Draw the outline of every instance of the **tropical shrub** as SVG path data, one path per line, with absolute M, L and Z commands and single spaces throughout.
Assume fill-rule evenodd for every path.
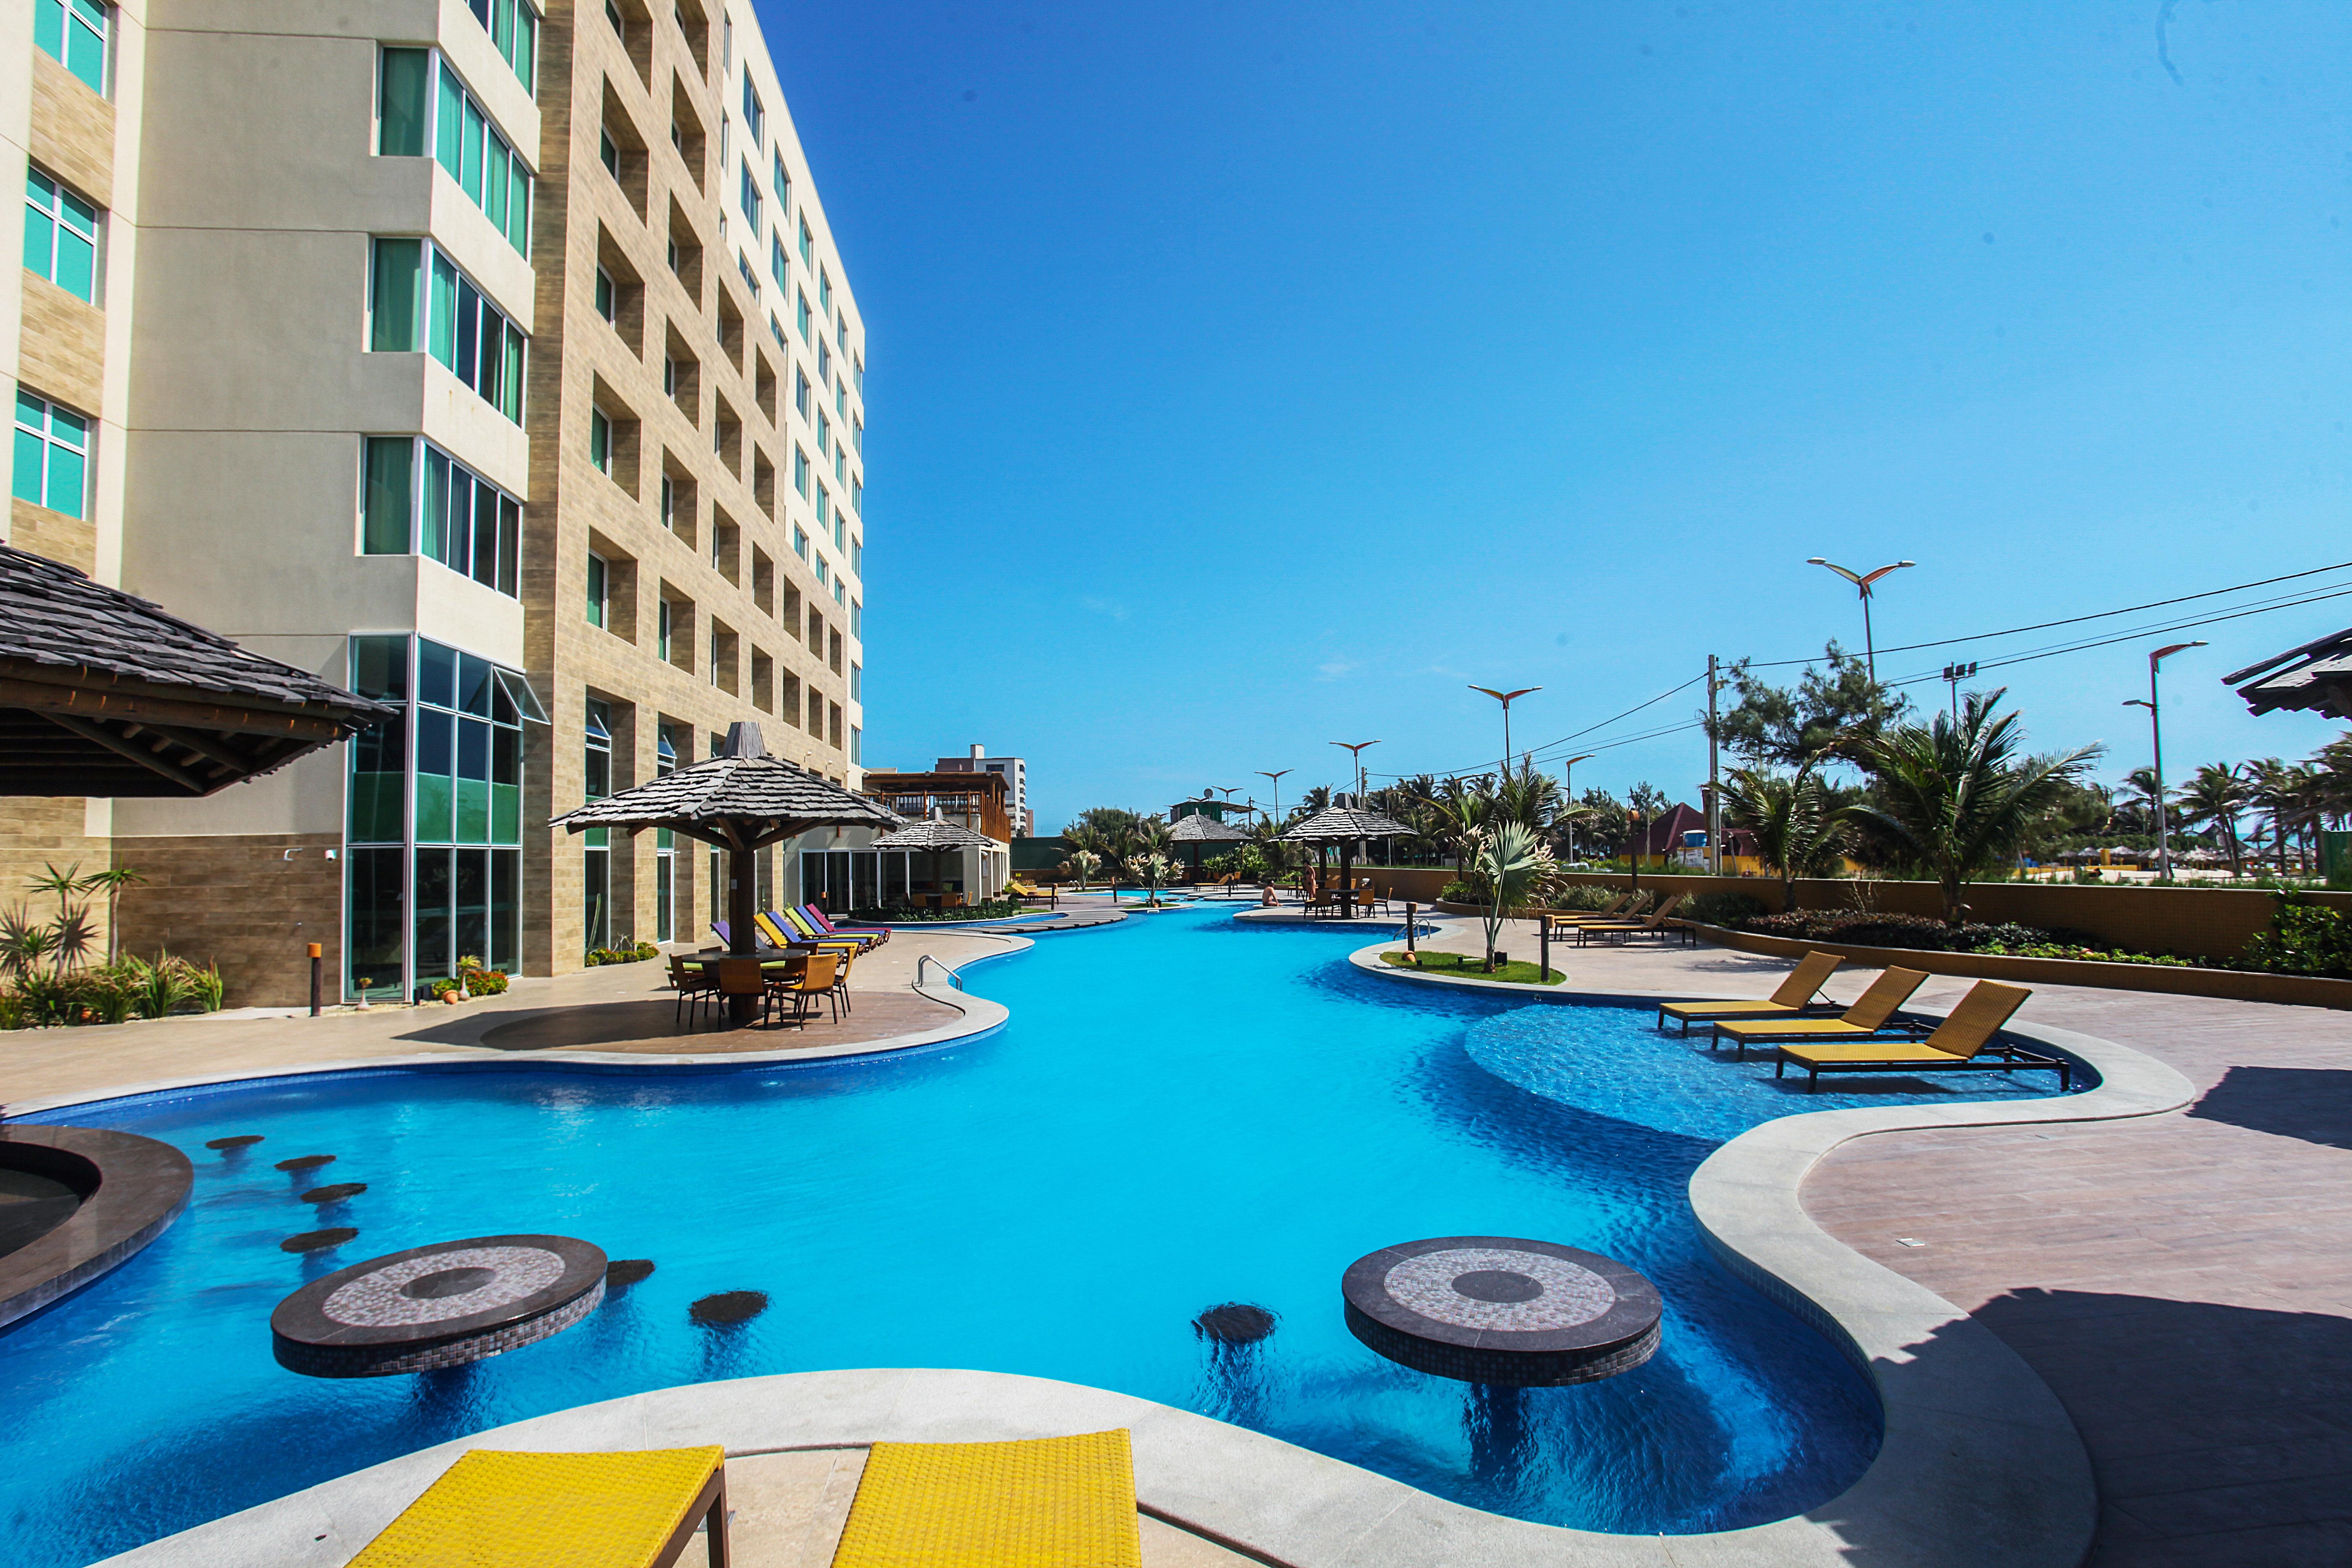
M 467 972 L 462 980 L 468 995 L 477 996 L 502 994 L 509 989 L 509 976 L 502 972 L 478 969 Z
M 1438 899 L 1441 902 L 1467 904 L 1480 902 L 1482 890 L 1469 880 L 1448 880 L 1441 889 Z
M 2273 930 L 2257 935 L 2249 942 L 2242 962 L 2245 968 L 2274 973 L 2352 978 L 2352 921 L 2338 909 L 2315 903 L 2304 891 L 2291 890 L 2278 893 Z
M 1563 887 L 1555 893 L 1549 901 L 1549 909 L 1565 911 L 1597 911 L 1607 907 L 1622 895 L 1609 886 L 1579 884 Z
M 1736 927 L 1765 913 L 1765 907 L 1759 900 L 1745 893 L 1734 892 L 1707 892 L 1686 899 L 1676 912 L 1682 917 L 1705 924 L 1727 927 Z M 1562 906 L 1570 908 L 1595 909 L 1606 906 L 1606 898 L 1590 902 Z M 1585 890 L 1605 894 L 1607 889 L 1598 888 Z

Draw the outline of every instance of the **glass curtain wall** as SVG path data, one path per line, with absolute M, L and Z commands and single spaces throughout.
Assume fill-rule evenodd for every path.
M 353 688 L 404 707 L 404 714 L 359 738 L 352 745 L 347 830 L 348 987 L 386 996 L 415 995 L 467 962 L 513 973 L 520 963 L 522 713 L 496 665 L 428 639 L 393 634 L 352 638 Z

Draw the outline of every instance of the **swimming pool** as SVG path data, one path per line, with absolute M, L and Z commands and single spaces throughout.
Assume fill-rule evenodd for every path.
M 0 1525 L 15 1563 L 65 1568 L 400 1453 L 528 1415 L 656 1386 L 755 1373 L 861 1366 L 974 1367 L 1091 1383 L 1235 1421 L 1475 1506 L 1538 1521 L 1640 1534 L 1728 1528 L 1784 1516 L 1835 1495 L 1867 1466 L 1878 1434 L 1867 1382 L 1823 1340 L 1715 1265 L 1688 1220 L 1688 1173 L 1728 1135 L 1788 1110 L 2027 1091 L 1981 1080 L 1917 1095 L 1892 1079 L 1810 1097 L 1651 1030 L 1636 1010 L 1535 1004 L 1384 982 L 1344 963 L 1378 929 L 1250 928 L 1211 907 L 1112 926 L 967 970 L 967 984 L 1013 1009 L 1000 1035 L 923 1052 L 710 1074 L 607 1076 L 535 1070 L 361 1073 L 56 1115 L 171 1140 L 197 1161 L 191 1208 L 152 1247 L 93 1288 L 0 1336 Z M 1346 1332 L 1338 1280 L 1349 1260 L 1393 1241 L 1452 1233 L 1533 1236 L 1609 1253 L 1648 1274 L 1666 1299 L 1664 1349 L 1644 1367 L 1598 1385 L 1496 1395 L 1383 1363 Z M 299 1378 L 272 1360 L 267 1318 L 283 1295 L 340 1264 L 438 1239 L 510 1231 L 574 1234 L 657 1270 L 564 1335 L 457 1373 L 341 1383 Z M 1212 1352 L 1191 1321 L 1226 1300 L 1268 1307 L 1279 1326 L 1254 1348 Z M 737 1289 L 767 1292 L 767 1311 L 733 1329 L 694 1326 L 689 1302 Z M 359 1228 L 339 1252 L 297 1257 L 276 1244 L 321 1224 Z M 323 1182 L 366 1182 L 368 1191 L 316 1216 L 296 1194 Z M 205 1151 L 205 1140 L 245 1132 L 267 1141 L 241 1155 Z M 276 1159 L 334 1153 L 323 1172 L 278 1173 Z

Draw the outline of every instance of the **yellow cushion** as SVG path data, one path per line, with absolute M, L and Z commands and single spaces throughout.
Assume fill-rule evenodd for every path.
M 834 1563 L 834 1568 L 1141 1568 L 1129 1433 L 1120 1429 L 1080 1436 L 1013 1442 L 958 1444 L 876 1443 L 871 1450 Z
M 1727 1021 L 1718 1026 L 1718 1032 L 1725 1037 L 1746 1039 L 1750 1038 L 1857 1036 L 1868 1036 L 1875 1031 L 1835 1019 L 1774 1019 Z
M 1793 1009 L 1780 1003 L 1762 1000 L 1739 1001 L 1675 1003 L 1663 1004 L 1660 1010 L 1666 1015 L 1686 1018 L 1720 1016 L 1734 1017 L 1743 1014 L 1760 1015 L 1785 1015 Z
M 1802 1063 L 1850 1062 L 1893 1062 L 1927 1066 L 1948 1066 L 1969 1059 L 1968 1056 L 1904 1041 L 1888 1041 L 1871 1043 L 1829 1043 L 1811 1045 L 1794 1042 L 1780 1047 L 1781 1055 Z
M 724 1449 L 714 1446 L 679 1449 L 601 1453 L 467 1452 L 352 1560 L 349 1568 L 647 1568 L 677 1531 L 706 1482 L 724 1462 Z

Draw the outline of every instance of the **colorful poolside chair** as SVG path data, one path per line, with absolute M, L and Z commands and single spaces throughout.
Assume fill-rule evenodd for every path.
M 797 907 L 800 913 L 806 918 L 817 934 L 834 937 L 856 937 L 867 942 L 870 946 L 884 945 L 890 940 L 891 931 L 887 927 L 843 927 L 834 924 L 819 906 L 812 902 Z
M 724 1449 L 714 1446 L 677 1449 L 591 1453 L 466 1452 L 351 1561 L 349 1568 L 458 1568 L 477 1564 L 509 1568 L 671 1568 L 703 1526 L 709 1568 L 728 1568 Z
M 1918 1033 L 1917 1026 L 1895 1019 L 1896 1011 L 1928 977 L 1925 972 L 1889 966 L 1843 1015 L 1835 1018 L 1726 1020 L 1714 1023 L 1710 1048 L 1727 1040 L 1735 1044 L 1741 1060 L 1749 1046 L 1776 1046 L 1800 1040 L 1852 1040 L 1897 1030 Z
M 1669 1016 L 1679 1021 L 1686 1037 L 1691 1022 L 1744 1018 L 1794 1017 L 1839 1012 L 1839 1005 L 1816 1000 L 1821 987 L 1842 963 L 1842 955 L 1811 951 L 1803 959 L 1768 999 L 1664 1003 L 1659 1006 L 1658 1027 L 1663 1030 Z
M 2064 1058 L 2035 1053 L 2017 1045 L 1996 1042 L 1995 1036 L 2032 994 L 2029 989 L 1980 980 L 1934 1031 L 1916 1042 L 1895 1041 L 1794 1043 L 1779 1047 L 1774 1077 L 1780 1077 L 1788 1065 L 1799 1065 L 1808 1072 L 1808 1092 L 1817 1092 L 1819 1076 L 1824 1072 L 1885 1072 L 2014 1071 L 2021 1068 L 2048 1068 L 2057 1072 L 2062 1094 L 2071 1088 L 2071 1063 Z
M 877 1443 L 871 1447 L 832 1568 L 1142 1568 L 1129 1433 L 1121 1429 L 1074 1436 L 983 1443 Z

